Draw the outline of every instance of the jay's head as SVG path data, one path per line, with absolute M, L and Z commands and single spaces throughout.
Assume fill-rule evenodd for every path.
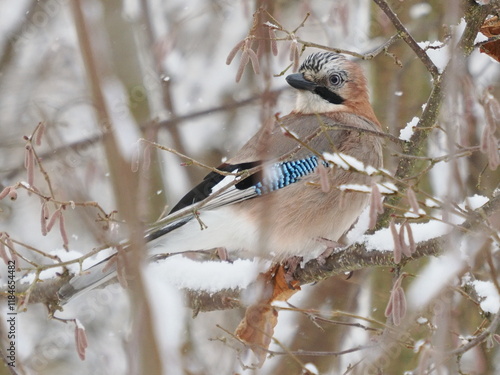
M 369 101 L 365 77 L 360 67 L 357 63 L 347 60 L 344 56 L 329 52 L 320 52 L 309 55 L 301 65 L 298 73 L 287 76 L 286 80 L 291 86 L 298 90 L 297 103 L 294 112 L 306 114 L 317 113 L 325 113 L 337 111 L 351 112 L 368 117 L 372 117 L 372 111 Z

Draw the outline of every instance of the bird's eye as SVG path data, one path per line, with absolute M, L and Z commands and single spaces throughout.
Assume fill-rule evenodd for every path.
M 335 86 L 336 86 L 340 85 L 343 81 L 343 80 L 340 74 L 336 73 L 335 73 L 331 75 L 329 79 L 331 84 Z

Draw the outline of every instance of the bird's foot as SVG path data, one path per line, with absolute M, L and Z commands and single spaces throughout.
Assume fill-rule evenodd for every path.
M 330 240 L 326 238 L 320 237 L 321 238 L 317 238 L 317 241 L 325 245 L 326 245 L 326 247 L 325 251 L 316 258 L 318 262 L 320 265 L 324 265 L 326 263 L 326 259 L 331 255 L 333 254 L 336 249 L 343 247 L 343 246 L 340 242 Z
M 301 261 L 302 263 L 303 258 L 299 256 L 295 256 L 285 260 L 283 263 L 283 269 L 285 270 L 285 274 L 284 277 L 286 282 L 291 289 L 294 289 L 295 279 L 294 274 L 297 269 L 300 265 Z

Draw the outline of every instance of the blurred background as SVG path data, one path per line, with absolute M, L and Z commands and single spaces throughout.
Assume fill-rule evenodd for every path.
M 365 54 L 384 44 L 397 31 L 383 13 L 369 0 L 306 1 L 152 0 L 0 0 L 0 189 L 28 179 L 25 164 L 25 136 L 30 136 L 40 122 L 46 127 L 41 144 L 35 148 L 51 184 L 37 169 L 33 183 L 41 192 L 64 202 L 98 202 L 104 211 L 111 212 L 136 195 L 116 197 L 121 184 L 132 184 L 139 192 L 136 215 L 141 222 L 152 222 L 208 172 L 201 167 L 180 165 L 185 160 L 165 151 L 138 149 L 139 137 L 157 142 L 211 166 L 217 166 L 240 147 L 265 122 L 277 113 L 286 114 L 293 108 L 294 94 L 283 78 L 291 71 L 290 40 L 277 40 L 278 56 L 272 56 L 269 41 L 264 41 L 259 75 L 247 64 L 240 81 L 236 82 L 240 54 L 227 66 L 226 59 L 233 47 L 247 36 L 255 23 L 277 20 L 285 30 L 293 31 L 308 17 L 295 34 L 303 41 Z M 136 359 L 146 331 L 131 323 L 139 321 L 135 305 L 147 302 L 130 299 L 116 284 L 69 303 L 57 317 L 78 318 L 85 327 L 89 344 L 84 362 L 79 359 L 75 346 L 74 325 L 48 319 L 47 308 L 39 303 L 18 316 L 18 374 L 138 374 Z M 269 358 L 261 370 L 242 369 L 235 343 L 217 324 L 232 333 L 245 311 L 241 310 L 201 313 L 193 319 L 179 292 L 151 277 L 146 277 L 150 314 L 157 350 L 167 374 L 295 374 L 306 373 L 341 374 L 365 355 L 362 350 L 341 356 L 303 356 L 279 355 Z M 306 313 L 281 311 L 273 350 L 280 350 L 341 351 L 367 343 L 372 331 L 347 325 L 348 317 L 331 318 L 335 309 L 385 322 L 384 311 L 393 277 L 387 268 L 355 272 L 351 278 L 335 277 L 305 288 L 290 301 L 296 307 L 319 310 L 329 323 L 314 323 Z M 373 105 L 384 131 L 396 136 L 414 116 L 419 117 L 431 91 L 431 78 L 420 61 L 401 40 L 372 60 L 361 62 L 369 81 Z M 457 80 L 458 103 L 454 98 L 443 108 L 440 127 L 453 126 L 462 145 L 478 145 L 484 120 L 478 103 L 488 89 L 497 99 L 500 95 L 498 62 L 475 50 Z M 446 41 L 464 26 L 459 1 L 388 1 L 417 42 Z M 43 237 L 40 228 L 40 199 L 20 189 L 17 201 L 0 200 L 0 232 L 7 232 L 10 237 L 46 252 L 62 250 L 64 241 L 56 229 Z M 116 236 L 105 221 L 98 221 L 96 207 L 78 207 L 64 211 L 69 250 L 84 253 Z M 486 169 L 487 157 L 477 153 L 447 174 L 459 180 L 457 200 L 477 192 L 488 196 L 498 184 L 498 172 Z M 498 354 L 487 358 L 480 350 L 463 363 L 468 373 L 493 373 Z M 117 174 L 102 138 L 110 125 L 118 150 L 131 169 Z M 400 373 L 418 366 L 413 351 L 402 349 L 391 359 L 387 374 Z M 449 181 L 436 174 L 423 177 L 420 186 L 430 194 L 447 195 Z M 397 167 L 399 146 L 387 142 L 385 167 L 392 172 Z M 97 77 L 90 77 L 85 57 L 89 44 L 94 54 Z M 462 319 L 480 322 L 476 307 L 462 310 Z M 416 335 L 431 335 L 432 328 L 422 324 L 411 332 Z M 446 53 L 430 50 L 439 68 Z M 95 82 L 100 84 L 104 101 L 96 103 Z M 418 260 L 407 271 L 416 273 L 427 261 Z M 428 145 L 438 150 L 443 143 L 437 135 Z M 134 165 L 140 153 L 139 171 L 131 175 Z M 277 38 L 287 39 L 287 33 L 276 31 Z M 318 49 L 306 47 L 303 57 Z M 47 261 L 33 253 L 31 258 L 39 262 Z M 264 9 L 254 17 L 255 10 Z

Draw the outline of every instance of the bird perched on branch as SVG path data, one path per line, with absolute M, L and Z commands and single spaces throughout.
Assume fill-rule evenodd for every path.
M 358 167 L 346 166 L 331 162 L 333 156 L 361 162 L 366 166 L 380 168 L 382 164 L 381 128 L 370 104 L 366 81 L 360 66 L 341 55 L 328 52 L 319 52 L 308 56 L 297 73 L 286 77 L 288 84 L 298 91 L 295 109 L 286 116 L 276 119 L 272 126 L 263 127 L 229 160 L 207 175 L 203 181 L 184 196 L 168 215 L 145 234 L 145 240 L 155 245 L 150 247 L 151 254 L 172 253 L 203 249 L 224 248 L 230 251 L 245 251 L 251 256 L 267 257 L 277 262 L 293 256 L 309 258 L 320 255 L 326 248 L 324 240 L 337 241 L 357 219 L 368 203 L 369 197 L 367 193 L 338 189 L 343 184 L 371 185 L 371 177 Z M 63 303 L 76 294 L 99 285 L 116 274 L 116 265 L 104 260 L 73 279 L 58 292 Z

